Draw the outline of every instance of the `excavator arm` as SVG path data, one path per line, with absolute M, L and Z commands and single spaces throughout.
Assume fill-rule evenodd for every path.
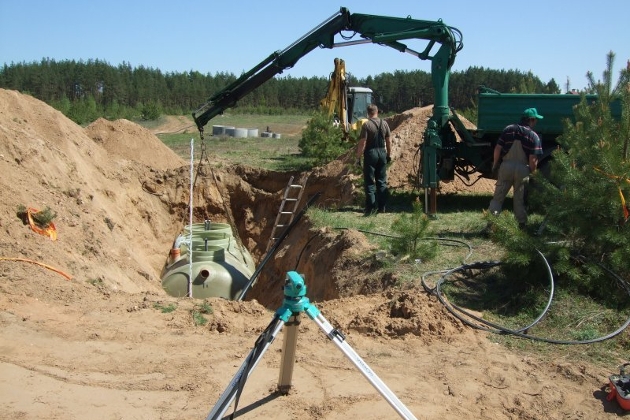
M 330 81 L 326 95 L 320 102 L 320 108 L 330 116 L 335 115 L 339 120 L 339 124 L 346 134 L 348 130 L 347 123 L 348 119 L 347 88 L 346 70 L 344 60 L 335 57 L 334 64 L 334 70 L 330 77 Z
M 318 47 L 323 48 L 332 48 L 367 43 L 374 43 L 393 48 L 399 51 L 409 53 L 423 60 L 431 60 L 432 81 L 435 92 L 434 118 L 439 127 L 445 125 L 448 120 L 449 111 L 448 102 L 448 78 L 457 53 L 462 48 L 461 33 L 455 28 L 449 27 L 441 21 L 427 21 L 411 19 L 351 13 L 343 6 L 339 11 L 283 50 L 274 52 L 256 66 L 210 98 L 207 102 L 193 112 L 193 118 L 200 132 L 203 133 L 204 126 L 215 116 L 236 105 L 237 101 L 270 79 L 295 65 L 299 59 Z M 401 41 L 411 39 L 420 39 L 429 41 L 425 49 L 420 52 L 411 49 Z M 335 44 L 335 36 L 343 32 L 354 32 L 349 36 L 342 36 L 347 41 Z M 438 51 L 432 56 L 431 51 L 436 43 L 440 44 Z M 362 38 L 353 41 L 355 34 Z

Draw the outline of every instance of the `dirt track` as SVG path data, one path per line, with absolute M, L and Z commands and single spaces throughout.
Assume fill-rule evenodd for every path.
M 370 252 L 368 243 L 358 231 L 314 232 L 305 220 L 299 233 L 278 252 L 252 295 L 257 299 L 240 303 L 211 299 L 213 311 L 206 326 L 195 325 L 191 314 L 200 302 L 169 297 L 160 288 L 159 274 L 172 240 L 182 225 L 188 199 L 188 171 L 183 162 L 150 132 L 128 121 L 97 121 L 85 130 L 40 101 L 13 91 L 0 90 L 0 169 L 2 177 L 0 269 L 0 419 L 204 419 L 272 317 L 282 292 L 276 281 L 284 276 L 289 260 L 306 276 L 310 296 L 325 317 L 345 334 L 350 345 L 419 419 L 615 419 L 622 413 L 616 404 L 605 401 L 604 389 L 609 371 L 560 359 L 543 360 L 515 353 L 490 342 L 484 334 L 463 326 L 422 290 L 399 290 L 381 278 L 381 290 L 366 291 L 371 269 L 360 257 Z M 248 381 L 239 402 L 239 418 L 314 419 L 396 419 L 395 412 L 314 323 L 305 317 L 300 328 L 292 391 L 287 397 L 274 394 L 279 372 L 281 341 L 274 343 Z M 194 197 L 196 217 L 224 221 L 232 217 L 244 242 L 256 258 L 262 257 L 286 176 L 239 166 L 205 172 Z M 309 188 L 322 190 L 326 204 L 352 198 L 352 178 L 340 160 L 309 175 Z M 411 110 L 394 129 L 396 143 L 392 181 L 407 176 L 404 163 L 411 153 L 405 142 L 417 142 L 426 109 Z M 19 205 L 54 209 L 59 240 L 53 241 L 30 230 L 15 214 Z M 50 265 L 72 276 L 71 280 L 39 265 L 12 260 L 18 257 Z M 295 253 L 307 248 L 308 260 Z M 172 304 L 177 308 L 170 313 L 161 310 Z

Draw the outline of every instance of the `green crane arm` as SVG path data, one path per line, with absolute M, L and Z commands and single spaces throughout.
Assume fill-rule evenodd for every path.
M 193 112 L 193 117 L 200 132 L 210 119 L 220 114 L 226 109 L 234 106 L 237 101 L 276 75 L 282 73 L 285 69 L 292 68 L 300 58 L 319 46 L 331 48 L 334 43 L 334 35 L 348 26 L 349 15 L 347 10 L 342 8 L 339 13 L 335 14 L 295 42 L 283 50 L 274 52 L 256 66 L 210 98 L 206 103 Z
M 402 52 L 407 52 L 423 60 L 431 59 L 432 80 L 435 91 L 434 119 L 440 127 L 447 123 L 449 114 L 448 99 L 448 78 L 457 53 L 462 48 L 461 33 L 455 28 L 447 26 L 441 21 L 428 21 L 391 17 L 360 14 L 352 14 L 343 6 L 338 12 L 283 50 L 274 52 L 256 66 L 210 98 L 207 102 L 192 113 L 199 132 L 203 133 L 204 126 L 214 117 L 222 113 L 225 109 L 235 106 L 237 101 L 276 75 L 295 65 L 299 59 L 318 47 L 323 48 L 330 48 L 353 45 L 361 43 L 374 43 L 390 47 Z M 408 39 L 422 39 L 430 41 L 424 51 L 418 53 L 399 41 Z M 357 34 L 364 39 L 334 44 L 335 35 L 344 31 L 354 32 L 353 36 Z M 433 56 L 429 55 L 436 42 L 442 45 Z

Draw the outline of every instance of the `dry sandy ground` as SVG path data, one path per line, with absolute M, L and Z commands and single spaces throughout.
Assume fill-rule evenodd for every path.
M 212 310 L 206 325 L 196 325 L 191 314 L 201 309 L 201 301 L 169 297 L 160 287 L 159 274 L 173 238 L 181 228 L 188 200 L 189 168 L 152 133 L 128 121 L 98 121 L 83 129 L 37 99 L 12 91 L 0 90 L 0 170 L 2 177 L 0 264 L 0 419 L 199 419 L 207 416 L 272 317 L 282 296 L 281 283 L 288 267 L 305 274 L 309 297 L 330 323 L 345 334 L 347 342 L 418 419 L 609 419 L 623 414 L 615 402 L 606 402 L 604 389 L 611 371 L 562 359 L 543 360 L 514 353 L 489 341 L 485 334 L 464 326 L 421 289 L 396 290 L 395 279 L 381 279 L 380 291 L 370 280 L 371 266 L 360 258 L 371 250 L 362 235 L 355 231 L 313 231 L 305 220 L 278 253 L 245 302 L 209 299 Z M 286 396 L 275 393 L 281 363 L 282 333 L 270 347 L 247 381 L 238 406 L 238 419 L 397 419 L 396 412 L 314 322 L 304 316 L 299 329 L 291 392 Z M 195 195 L 195 218 L 232 221 L 254 258 L 261 259 L 287 176 L 238 167 L 202 171 Z M 351 175 L 341 161 L 308 174 L 310 191 L 322 192 L 326 203 L 340 205 L 352 194 Z M 416 109 L 401 117 L 394 130 L 397 142 L 392 180 L 403 179 L 410 173 L 402 164 L 414 154 L 405 150 L 406 144 L 417 144 L 427 109 Z M 30 230 L 16 214 L 19 205 L 55 210 L 58 238 L 55 242 Z M 170 305 L 177 308 L 171 312 L 161 311 Z

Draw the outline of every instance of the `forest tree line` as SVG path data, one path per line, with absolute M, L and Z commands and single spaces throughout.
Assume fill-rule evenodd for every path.
M 155 119 L 161 114 L 188 115 L 220 90 L 236 80 L 240 76 L 225 72 L 203 74 L 197 71 L 181 72 L 166 72 L 142 66 L 134 67 L 125 62 L 116 66 L 101 60 L 85 61 L 43 59 L 39 62 L 5 64 L 0 70 L 0 88 L 15 90 L 32 95 L 54 107 L 79 124 L 87 124 L 100 117 L 111 119 Z M 329 81 L 328 77 L 286 77 L 272 78 L 242 98 L 232 112 L 271 114 L 289 113 L 296 114 L 307 114 L 317 110 L 326 93 Z M 553 78 L 546 84 L 530 72 L 525 73 L 515 70 L 495 70 L 482 67 L 470 67 L 466 70 L 451 72 L 449 84 L 449 106 L 459 110 L 474 109 L 478 87 L 483 85 L 500 92 L 523 93 L 560 93 L 560 88 Z M 385 114 L 399 113 L 414 107 L 433 104 L 434 96 L 430 73 L 417 70 L 388 72 L 362 79 L 348 75 L 351 86 L 370 87 L 374 92 L 375 100 Z

